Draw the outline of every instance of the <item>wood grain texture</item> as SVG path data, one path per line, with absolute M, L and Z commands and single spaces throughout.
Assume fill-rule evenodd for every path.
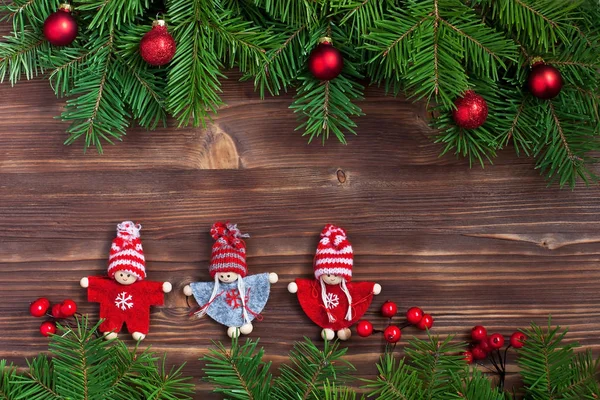
M 0 86 L 0 263 L 0 357 L 25 366 L 24 359 L 47 349 L 47 341 L 36 332 L 40 321 L 28 316 L 28 302 L 43 294 L 54 302 L 71 297 L 79 303 L 81 311 L 97 315 L 97 305 L 87 303 L 78 282 L 82 276 L 103 273 L 116 223 L 128 218 L 141 222 L 149 279 L 173 281 L 175 290 L 167 296 L 166 306 L 153 309 L 151 331 L 146 343 L 176 363 L 187 362 L 185 373 L 194 376 L 198 399 L 216 399 L 208 385 L 200 380 L 202 364 L 197 359 L 206 353 L 213 340 L 226 340 L 225 328 L 209 320 L 190 320 L 182 287 L 190 281 L 207 279 L 211 241 L 208 231 L 212 221 L 232 220 L 252 236 L 247 242 L 250 273 L 276 272 L 281 276 L 252 336 L 258 337 L 275 366 L 283 362 L 294 342 L 305 336 L 318 340 L 319 331 L 302 313 L 296 299 L 285 290 L 289 280 L 312 275 L 311 263 L 321 228 L 330 221 L 346 228 L 355 250 L 354 280 L 377 280 L 384 289 L 366 316 L 379 327 L 386 323 L 376 310 L 387 298 L 397 302 L 401 310 L 417 304 L 435 316 L 434 334 L 457 334 L 463 340 L 472 325 L 481 324 L 507 335 L 532 321 L 544 324 L 551 313 L 555 323 L 570 327 L 569 339 L 600 350 L 600 293 L 596 287 L 600 277 L 600 191 L 597 186 L 569 191 L 546 186 L 528 158 L 517 158 L 509 148 L 490 167 L 469 169 L 467 162 L 450 156 L 438 157 L 440 146 L 432 143 L 423 108 L 407 100 L 385 97 L 379 89 L 369 89 L 361 106 L 368 116 L 359 120 L 359 136 L 348 138 L 348 145 L 310 143 L 294 131 L 297 121 L 288 107 L 290 95 L 260 101 L 249 83 L 237 83 L 235 74 L 223 84 L 226 105 L 206 128 L 162 129 L 152 132 L 132 128 L 121 144 L 106 147 L 104 155 L 81 151 L 81 143 L 63 147 L 65 124 L 55 119 L 65 101 L 55 99 L 45 80 Z M 356 365 L 358 376 L 374 376 L 376 360 L 384 346 L 379 337 L 364 339 L 354 336 L 348 343 L 348 359 Z M 423 334 L 406 328 L 404 337 Z

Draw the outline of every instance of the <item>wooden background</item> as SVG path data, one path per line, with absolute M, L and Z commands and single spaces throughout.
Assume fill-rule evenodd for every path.
M 207 280 L 211 240 L 207 231 L 215 220 L 231 220 L 248 234 L 248 262 L 251 273 L 276 272 L 281 276 L 264 311 L 264 321 L 256 323 L 252 337 L 260 338 L 269 358 L 279 365 L 295 341 L 307 336 L 318 341 L 319 329 L 303 315 L 294 295 L 287 293 L 286 284 L 295 278 L 312 276 L 311 262 L 322 226 L 330 222 L 346 227 L 355 250 L 354 279 L 378 281 L 384 288 L 366 316 L 379 328 L 386 323 L 376 310 L 387 298 L 396 301 L 402 311 L 415 304 L 435 316 L 434 334 L 458 333 L 464 340 L 473 325 L 480 324 L 506 335 L 534 320 L 543 325 L 551 313 L 555 323 L 570 327 L 569 339 L 594 348 L 597 354 L 600 343 L 599 277 L 600 206 L 598 186 L 571 191 L 547 186 L 528 158 L 517 158 L 511 148 L 503 152 L 494 166 L 468 168 L 467 162 L 450 156 L 438 157 L 440 146 L 433 144 L 423 108 L 406 100 L 386 97 L 377 89 L 368 89 L 357 137 L 350 137 L 347 146 L 335 142 L 308 144 L 294 129 L 297 121 L 288 107 L 290 96 L 260 100 L 249 83 L 239 84 L 234 77 L 224 83 L 224 98 L 228 104 L 206 129 L 162 129 L 152 133 L 132 128 L 121 144 L 106 147 L 104 155 L 82 152 L 82 143 L 63 147 L 66 125 L 52 117 L 60 114 L 63 101 L 55 99 L 45 80 L 0 85 L 0 315 L 0 357 L 25 366 L 25 358 L 47 350 L 47 340 L 37 333 L 40 321 L 28 315 L 29 302 L 42 295 L 55 302 L 71 297 L 96 319 L 98 305 L 85 302 L 85 290 L 78 286 L 80 277 L 104 273 L 116 223 L 129 218 L 143 224 L 142 236 L 149 279 L 173 281 L 174 291 L 166 297 L 166 306 L 154 308 L 150 334 L 145 343 L 168 355 L 172 363 L 188 362 L 184 373 L 194 376 L 198 399 L 213 399 L 210 386 L 201 381 L 201 358 L 214 340 L 226 340 L 225 328 L 208 319 L 190 320 L 182 287 L 193 280 Z M 356 364 L 359 376 L 372 377 L 383 345 L 380 336 L 364 339 L 354 335 L 348 343 L 348 360 Z M 407 327 L 404 338 L 420 333 Z

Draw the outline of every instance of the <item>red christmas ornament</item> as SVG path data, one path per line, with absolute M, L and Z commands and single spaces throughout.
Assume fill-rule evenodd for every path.
M 478 345 L 471 350 L 472 355 L 475 360 L 481 360 L 486 358 L 487 357 L 487 353 L 481 348 Z
M 488 113 L 488 108 L 485 99 L 471 90 L 469 90 L 464 93 L 463 97 L 458 98 L 454 103 L 456 108 L 453 112 L 453 119 L 459 127 L 466 129 L 474 129 L 481 126 L 486 120 Z
M 515 348 L 522 348 L 526 339 L 526 335 L 521 332 L 515 332 L 511 335 L 510 340 L 510 345 Z
M 315 78 L 322 80 L 330 80 L 335 78 L 342 72 L 344 61 L 341 52 L 332 45 L 330 38 L 324 37 L 311 53 L 308 60 L 308 68 Z
M 357 332 L 359 336 L 363 337 L 367 337 L 371 335 L 373 331 L 373 326 L 370 321 L 364 320 L 362 320 L 357 323 Z
M 491 334 L 488 340 L 489 345 L 494 349 L 500 349 L 504 344 L 504 338 L 501 334 L 497 333 Z
M 54 304 L 51 309 L 51 313 L 54 318 L 57 319 L 65 318 L 65 317 L 62 313 L 61 308 L 61 304 Z
M 471 364 L 473 361 L 474 357 L 472 352 L 470 351 L 466 351 L 462 353 L 463 357 L 463 358 L 467 364 Z
M 176 47 L 175 41 L 171 35 L 167 30 L 167 26 L 165 20 L 155 20 L 152 25 L 152 29 L 144 35 L 140 42 L 140 53 L 143 59 L 149 64 L 155 66 L 161 66 L 170 62 L 175 55 Z
M 75 314 L 77 310 L 77 306 L 75 302 L 71 299 L 67 299 L 62 302 L 60 306 L 60 310 L 61 314 L 65 317 L 70 317 Z
M 394 325 L 389 325 L 384 331 L 384 336 L 385 340 L 389 343 L 395 343 L 399 341 L 401 337 L 401 332 L 400 328 Z
M 563 84 L 562 76 L 559 70 L 552 66 L 545 64 L 542 62 L 538 62 L 533 64 L 527 83 L 529 89 L 534 96 L 541 99 L 550 99 L 556 97 L 561 91 Z
M 423 312 L 421 308 L 417 307 L 412 307 L 407 310 L 406 315 L 407 321 L 412 324 L 415 325 L 419 323 L 423 317 Z
M 44 336 L 48 336 L 51 334 L 55 334 L 56 332 L 56 325 L 55 323 L 50 321 L 45 321 L 47 322 L 43 322 L 40 326 L 40 333 Z
M 78 31 L 78 25 L 71 13 L 71 6 L 68 4 L 61 4 L 58 11 L 55 12 L 46 18 L 43 28 L 43 33 L 45 37 L 52 45 L 59 46 L 65 46 L 71 44 L 76 38 Z
M 391 318 L 397 313 L 397 307 L 395 303 L 391 301 L 388 300 L 383 304 L 381 308 L 381 312 L 384 317 Z
M 35 317 L 41 317 L 45 315 L 47 311 L 50 306 L 50 301 L 46 298 L 38 298 L 38 299 L 31 303 L 30 305 L 30 309 L 29 310 L 31 315 Z
M 429 314 L 424 314 L 421 320 L 416 325 L 417 328 L 422 330 L 431 329 L 432 326 L 434 321 L 432 316 Z
M 486 328 L 480 325 L 479 325 L 472 327 L 471 335 L 472 339 L 476 341 L 481 341 L 487 338 L 487 332 Z

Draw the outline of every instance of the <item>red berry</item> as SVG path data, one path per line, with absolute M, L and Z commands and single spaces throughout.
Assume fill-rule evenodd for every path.
M 526 335 L 521 332 L 516 331 L 512 334 L 510 338 L 510 345 L 515 348 L 522 348 L 526 339 Z
M 60 310 L 61 314 L 65 317 L 70 317 L 75 314 L 77 310 L 77 306 L 75 302 L 71 299 L 67 299 L 62 302 L 60 306 Z
M 481 347 L 477 346 L 471 350 L 472 355 L 475 360 L 482 360 L 486 358 L 487 356 L 487 354 Z
M 493 349 L 490 345 L 489 341 L 486 339 L 487 340 L 482 340 L 477 346 L 487 353 L 489 353 L 494 350 Z
M 381 312 L 384 317 L 391 318 L 397 313 L 397 307 L 395 303 L 391 301 L 388 300 L 383 304 L 381 308 Z
M 415 325 L 419 323 L 423 317 L 423 312 L 421 308 L 417 307 L 412 307 L 408 309 L 406 313 L 406 317 L 409 323 Z
M 416 326 L 417 326 L 417 328 L 422 330 L 431 329 L 432 326 L 434 321 L 432 316 L 429 314 L 424 314 L 422 318 Z
M 480 325 L 479 325 L 472 327 L 471 335 L 472 339 L 476 341 L 481 341 L 487 338 L 487 332 L 486 328 Z
M 52 307 L 51 312 L 52 316 L 57 319 L 64 318 L 64 316 L 61 311 L 61 305 L 59 304 L 54 304 Z
M 40 326 L 40 333 L 44 336 L 48 336 L 51 334 L 55 334 L 56 332 L 56 326 L 54 322 L 48 321 L 44 321 Z
M 359 336 L 363 337 L 367 337 L 371 335 L 373 331 L 373 328 L 372 323 L 366 320 L 362 320 L 357 323 L 357 332 Z
M 474 357 L 472 352 L 470 351 L 466 351 L 462 353 L 463 357 L 463 358 L 467 364 L 471 364 L 473 361 Z
M 491 334 L 488 340 L 489 344 L 493 349 L 497 349 L 501 348 L 504 344 L 504 338 L 501 334 L 497 333 Z
M 46 298 L 38 298 L 38 299 L 31 303 L 30 306 L 29 310 L 31 315 L 35 317 L 41 317 L 45 315 L 47 311 L 50 306 L 50 301 Z
M 384 331 L 384 336 L 385 340 L 389 343 L 395 343 L 399 341 L 401 337 L 401 332 L 400 328 L 394 325 L 389 325 Z

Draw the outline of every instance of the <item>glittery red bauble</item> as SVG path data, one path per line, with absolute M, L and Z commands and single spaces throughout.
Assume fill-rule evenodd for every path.
M 366 320 L 362 320 L 357 323 L 357 332 L 359 336 L 363 337 L 367 337 L 371 335 L 373 331 L 373 327 L 371 323 Z
M 75 314 L 77 310 L 77 306 L 75 302 L 74 301 L 70 299 L 66 299 L 61 303 L 60 308 L 61 314 L 65 317 L 69 317 Z
M 153 28 L 142 37 L 140 44 L 140 52 L 143 59 L 149 64 L 155 66 L 161 66 L 170 62 L 175 55 L 176 47 L 175 41 L 171 35 L 167 30 L 167 27 L 164 21 L 158 20 L 153 23 Z
M 473 327 L 471 332 L 471 336 L 473 340 L 477 341 L 481 341 L 487 338 L 487 331 L 485 327 L 479 325 Z
M 330 80 L 335 78 L 342 72 L 344 61 L 341 52 L 328 42 L 323 42 L 316 46 L 311 53 L 308 60 L 308 68 L 315 78 L 322 80 Z
M 527 82 L 529 89 L 534 96 L 541 99 L 550 99 L 556 97 L 561 91 L 563 84 L 562 76 L 559 70 L 549 65 L 541 63 L 536 63 L 532 68 Z
M 51 334 L 55 334 L 56 332 L 56 325 L 55 323 L 50 321 L 45 321 L 47 322 L 43 322 L 40 326 L 40 333 L 44 336 L 48 336 Z
M 488 113 L 488 108 L 485 99 L 471 90 L 464 92 L 463 97 L 457 99 L 454 103 L 457 109 L 453 111 L 453 117 L 457 125 L 462 128 L 469 129 L 474 129 L 482 125 L 486 120 Z
M 501 334 L 497 333 L 491 334 L 488 340 L 489 345 L 494 349 L 497 349 L 501 348 L 504 344 L 504 338 Z
M 407 310 L 406 315 L 407 321 L 412 324 L 415 325 L 419 323 L 423 317 L 423 312 L 421 308 L 417 307 L 412 307 Z
M 39 298 L 30 304 L 30 314 L 35 317 L 41 317 L 45 315 L 50 305 L 50 303 L 48 299 L 44 298 Z
M 511 335 L 510 340 L 510 345 L 515 348 L 520 348 L 524 346 L 524 343 L 526 339 L 526 335 L 521 332 L 515 332 Z
M 384 331 L 384 336 L 385 340 L 389 343 L 395 343 L 399 341 L 401 337 L 401 331 L 399 327 L 393 325 L 389 325 Z
M 417 328 L 422 330 L 431 329 L 433 325 L 433 317 L 429 314 L 424 314 L 422 318 L 416 325 Z
M 59 10 L 47 17 L 44 23 L 43 30 L 44 36 L 52 45 L 59 46 L 65 46 L 71 44 L 76 38 L 78 31 L 78 25 L 74 18 L 71 14 L 69 5 L 61 5 Z
M 395 303 L 391 301 L 388 300 L 383 304 L 381 308 L 381 312 L 384 317 L 391 318 L 397 313 L 397 307 Z

